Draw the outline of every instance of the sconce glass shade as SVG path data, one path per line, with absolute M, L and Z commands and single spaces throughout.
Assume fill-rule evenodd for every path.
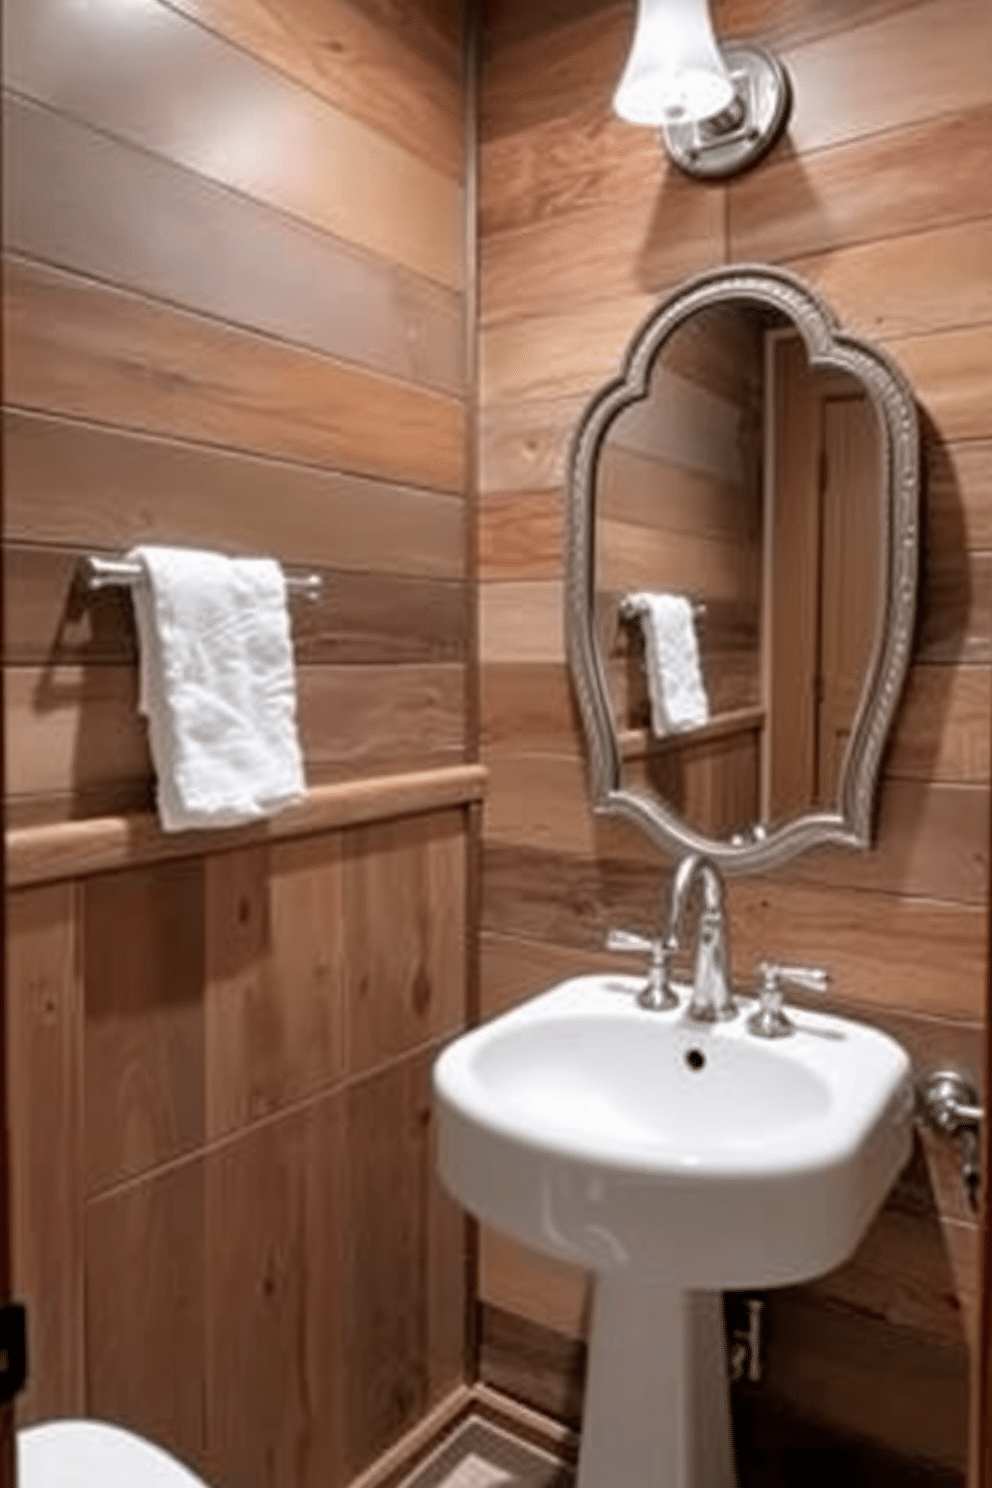
M 708 120 L 726 110 L 735 98 L 735 88 L 714 37 L 707 0 L 639 0 L 633 44 L 613 100 L 616 113 L 630 123 L 654 127 Z

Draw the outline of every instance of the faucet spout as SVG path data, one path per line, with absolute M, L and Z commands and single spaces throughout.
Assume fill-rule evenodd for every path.
M 666 944 L 667 950 L 679 949 L 686 906 L 693 886 L 699 885 L 700 909 L 698 915 L 693 992 L 686 1014 L 694 1020 L 704 1022 L 730 1019 L 736 1015 L 737 1009 L 732 990 L 723 880 L 715 863 L 701 854 L 691 854 L 680 862 L 673 881 Z

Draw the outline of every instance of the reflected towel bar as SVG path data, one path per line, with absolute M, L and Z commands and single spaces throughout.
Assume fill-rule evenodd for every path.
M 81 561 L 81 571 L 84 584 L 91 593 L 105 588 L 122 586 L 131 587 L 141 578 L 141 570 L 138 564 L 121 559 L 112 559 L 91 555 Z M 286 575 L 287 590 L 293 595 L 299 595 L 313 601 L 321 597 L 324 582 L 319 574 L 310 573 L 298 576 Z
M 618 612 L 620 619 L 626 622 L 638 618 L 638 612 L 629 596 L 619 601 Z M 699 602 L 692 602 L 692 612 L 694 620 L 700 620 L 705 617 L 707 607 L 705 603 Z

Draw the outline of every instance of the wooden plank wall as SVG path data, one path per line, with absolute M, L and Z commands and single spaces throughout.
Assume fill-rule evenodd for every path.
M 394 16 L 353 0 L 319 8 L 294 0 L 274 6 L 144 1 L 126 12 L 11 0 L 5 16 L 5 381 L 8 823 L 14 825 L 146 804 L 150 774 L 143 729 L 134 712 L 134 639 L 126 600 L 113 593 L 87 603 L 73 583 L 80 552 L 123 550 L 142 539 L 265 553 L 324 574 L 323 602 L 295 608 L 301 724 L 310 781 L 317 782 L 463 758 L 466 672 L 462 65 L 459 5 L 425 3 L 400 29 Z
M 490 1010 L 570 973 L 608 964 L 600 952 L 610 923 L 649 931 L 657 923 L 667 870 L 644 844 L 620 823 L 592 823 L 583 778 L 583 748 L 563 668 L 561 631 L 562 457 L 582 404 L 615 369 L 628 337 L 657 297 L 694 270 L 745 259 L 789 265 L 821 290 L 846 325 L 881 342 L 910 377 L 918 393 L 926 439 L 925 553 L 914 665 L 885 762 L 876 845 L 869 855 L 820 852 L 766 879 L 736 880 L 730 888 L 737 970 L 745 977 L 761 954 L 826 965 L 833 971 L 838 999 L 901 1036 L 923 1066 L 952 1058 L 978 1075 L 984 1029 L 992 669 L 992 14 L 982 0 L 871 0 L 857 9 L 812 0 L 727 0 L 714 8 L 719 32 L 754 36 L 780 49 L 794 82 L 795 108 L 787 137 L 760 167 L 726 185 L 703 185 L 678 176 L 646 132 L 612 118 L 609 102 L 630 39 L 633 5 L 618 0 L 500 0 L 487 8 L 481 102 L 481 661 L 484 757 L 490 769 L 483 888 L 483 1005 Z M 923 1143 L 913 1166 L 857 1256 L 835 1276 L 775 1298 L 770 1309 L 769 1390 L 852 1437 L 871 1438 L 905 1454 L 960 1471 L 966 1454 L 967 1342 L 972 1333 L 978 1235 L 949 1154 L 939 1144 Z M 483 1374 L 528 1393 L 535 1327 L 575 1339 L 582 1335 L 586 1308 L 583 1278 L 539 1263 L 491 1235 L 482 1237 Z M 544 1359 L 575 1359 L 545 1334 Z
M 467 808 L 33 886 L 8 894 L 7 1001 L 10 1048 L 14 1259 L 17 1292 L 30 1306 L 31 1384 L 19 1403 L 19 1421 L 88 1414 L 122 1423 L 173 1451 L 216 1488 L 329 1488 L 349 1482 L 464 1380 L 465 1220 L 434 1181 L 428 1069 L 439 1041 L 463 1022 L 466 984 Z
M 293 835 L 191 841 L 166 861 L 141 814 L 101 827 L 106 814 L 147 809 L 152 789 L 144 732 L 136 716 L 135 639 L 126 596 L 85 597 L 75 581 L 79 555 L 155 540 L 273 556 L 325 578 L 321 603 L 293 606 L 301 727 L 311 786 L 455 766 L 467 757 L 470 626 L 465 444 L 464 90 L 461 6 L 454 0 L 383 6 L 367 0 L 140 0 L 125 7 L 11 0 L 4 12 L 4 375 L 7 822 L 48 880 L 10 892 L 7 1003 L 12 1048 L 16 1288 L 32 1307 L 32 1382 L 20 1418 L 91 1413 L 121 1421 L 170 1447 L 219 1488 L 328 1488 L 350 1481 L 464 1378 L 465 1228 L 434 1182 L 427 1071 L 438 1040 L 462 1023 L 467 1005 L 475 790 L 450 804 Z M 79 822 L 136 853 L 113 872 L 78 872 L 59 859 L 59 825 Z

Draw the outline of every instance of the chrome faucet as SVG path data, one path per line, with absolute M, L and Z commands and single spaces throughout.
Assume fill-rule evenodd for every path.
M 730 982 L 728 937 L 724 901 L 723 881 L 716 864 L 702 854 L 691 854 L 680 862 L 673 881 L 666 948 L 670 951 L 678 950 L 687 899 L 693 886 L 699 881 L 701 900 L 698 921 L 692 995 L 686 1015 L 695 1021 L 708 1022 L 733 1018 L 737 1011 Z

